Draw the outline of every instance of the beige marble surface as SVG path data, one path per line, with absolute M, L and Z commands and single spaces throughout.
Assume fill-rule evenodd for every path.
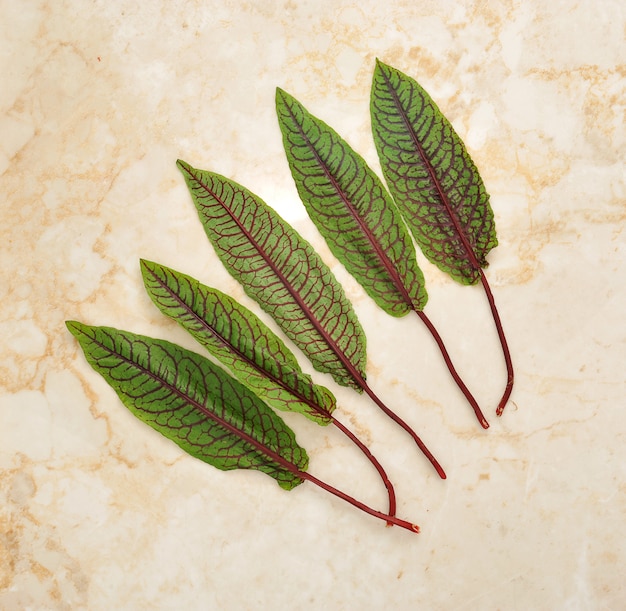
M 0 263 L 0 609 L 251 609 L 617 610 L 626 608 L 626 477 L 625 344 L 626 264 L 624 162 L 625 154 L 625 9 L 622 0 L 470 2 L 409 1 L 45 2 L 0 0 Z M 184 333 L 162 318 L 142 291 L 138 257 L 161 261 L 245 300 L 207 243 L 175 162 L 178 157 L 229 176 L 261 195 L 315 245 L 348 290 L 368 335 L 368 373 L 372 386 L 426 438 L 448 471 L 449 480 L 440 482 L 401 432 L 384 419 L 367 399 L 315 376 L 337 393 L 344 419 L 353 423 L 390 472 L 398 490 L 399 514 L 421 524 L 419 536 L 386 527 L 306 483 L 289 494 L 258 473 L 223 473 L 193 459 L 133 418 L 87 363 L 63 323 L 67 319 L 117 326 L 194 346 Z M 369 129 L 368 92 L 376 56 L 414 76 L 430 91 L 467 143 L 491 194 L 500 240 L 488 270 L 515 361 L 517 380 L 511 403 L 500 420 L 492 412 L 505 380 L 502 358 L 482 290 L 459 287 L 425 263 L 430 297 L 427 312 L 441 329 L 461 372 L 486 408 L 493 426 L 481 432 L 417 318 L 393 320 L 378 311 L 335 261 L 302 211 L 283 155 L 273 107 L 275 86 L 282 86 L 337 129 L 377 168 Z M 311 453 L 311 471 L 382 509 L 386 499 L 368 464 L 336 432 L 289 420 Z

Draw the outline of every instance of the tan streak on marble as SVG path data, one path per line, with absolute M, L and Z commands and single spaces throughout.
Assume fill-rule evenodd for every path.
M 618 567 L 626 564 L 626 502 L 623 316 L 625 266 L 626 20 L 620 0 L 568 2 L 306 1 L 157 3 L 148 7 L 125 0 L 115 3 L 3 3 L 0 24 L 0 232 L 0 609 L 17 609 L 303 609 L 619 609 L 626 597 Z M 133 418 L 101 379 L 91 371 L 62 323 L 69 318 L 122 327 L 195 346 L 174 324 L 164 320 L 143 293 L 137 258 L 154 258 L 217 286 L 251 305 L 209 248 L 174 163 L 178 157 L 233 177 L 261 195 L 310 239 L 344 284 L 368 334 L 370 385 L 417 428 L 450 474 L 442 483 L 403 434 L 365 398 L 317 376 L 337 394 L 340 414 L 376 452 L 396 484 L 399 513 L 423 526 L 418 539 L 384 527 L 306 484 L 287 495 L 259 474 L 218 472 L 189 458 Z M 502 421 L 493 417 L 493 404 L 503 384 L 503 365 L 487 307 L 479 290 L 452 286 L 443 274 L 423 264 L 431 296 L 427 311 L 445 331 L 448 348 L 490 417 L 491 430 L 480 431 L 417 320 L 390 320 L 380 312 L 334 258 L 303 213 L 284 159 L 273 109 L 274 87 L 282 86 L 340 132 L 378 169 L 369 128 L 369 87 L 375 57 L 406 71 L 425 86 L 464 138 L 490 192 L 500 240 L 487 269 L 514 355 L 518 384 Z M 373 470 L 336 431 L 320 430 L 289 419 L 310 452 L 315 472 L 382 507 L 386 498 Z

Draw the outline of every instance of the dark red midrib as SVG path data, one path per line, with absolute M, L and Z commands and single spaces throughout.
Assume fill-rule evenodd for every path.
M 280 280 L 310 322 L 328 346 L 335 354 L 348 373 L 352 376 L 357 386 L 363 388 L 365 384 L 364 378 L 322 326 L 318 319 L 313 315 L 309 308 L 299 294 L 276 265 L 272 261 L 258 244 L 251 234 L 231 211 L 227 205 L 206 185 L 200 181 L 197 177 L 189 173 L 190 176 L 214 199 L 219 203 L 254 247 L 262 258 Z
M 296 118 L 290 107 L 288 107 L 291 117 L 301 136 L 305 141 L 330 182 L 343 202 L 346 208 L 367 240 L 390 277 L 394 285 L 400 294 L 405 303 L 412 309 L 416 308 L 398 273 L 382 248 L 378 241 L 373 235 L 371 231 L 357 212 L 352 204 L 322 158 Z
M 447 196 L 444 191 L 428 157 L 426 155 L 412 126 L 397 94 L 384 70 L 380 71 L 391 94 L 393 101 L 418 152 L 423 163 L 426 167 L 432 182 L 435 186 L 439 197 L 459 237 L 469 259 L 471 265 L 478 271 L 482 269 L 480 264 L 458 218 L 453 209 Z

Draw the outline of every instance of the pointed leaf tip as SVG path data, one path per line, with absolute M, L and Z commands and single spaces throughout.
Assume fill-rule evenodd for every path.
M 194 169 L 193 168 L 190 164 L 180 159 L 179 158 L 176 162 L 176 166 L 177 166 L 179 170 L 189 172 Z
M 76 339 L 80 341 L 81 336 L 84 336 L 92 327 L 81 322 L 74 320 L 64 321 L 68 330 Z
M 276 95 L 276 106 L 277 110 L 285 106 L 290 106 L 297 102 L 294 97 L 287 92 L 283 89 L 277 86 Z
M 80 324 L 78 321 L 72 320 L 67 320 L 69 321 L 65 321 L 66 328 L 67 328 L 73 336 L 78 331 Z
M 383 70 L 387 69 L 386 70 L 390 69 L 390 66 L 378 58 L 376 58 L 375 69 L 379 71 Z
M 159 265 L 152 261 L 141 258 L 139 264 L 140 262 L 140 270 L 145 283 L 147 274 L 156 267 Z

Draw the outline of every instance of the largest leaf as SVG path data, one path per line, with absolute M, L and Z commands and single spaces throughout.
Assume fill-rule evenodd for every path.
M 227 269 L 242 285 L 247 293 L 261 305 L 276 321 L 285 333 L 309 358 L 316 369 L 331 374 L 339 384 L 362 390 L 357 377 L 365 378 L 366 353 L 364 333 L 354 311 L 343 290 L 330 271 L 310 245 L 258 197 L 242 186 L 218 174 L 194 168 L 181 160 L 176 163 L 181 169 L 206 232 L 218 255 Z
M 463 284 L 474 284 L 480 280 L 480 268 L 487 265 L 486 256 L 497 243 L 493 214 L 483 182 L 461 139 L 426 91 L 415 80 L 378 60 L 374 73 L 371 95 L 371 114 L 373 134 L 383 173 L 393 196 L 410 229 L 424 254 L 433 263 Z
M 419 532 L 418 526 L 405 520 L 377 511 L 308 473 L 308 457 L 305 450 L 298 445 L 291 429 L 253 393 L 205 358 L 171 343 L 107 327 L 94 327 L 69 320 L 66 325 L 79 342 L 89 363 L 114 389 L 122 401 L 135 416 L 176 443 L 189 454 L 222 470 L 255 469 L 272 476 L 282 488 L 289 490 L 306 480 L 373 516 L 411 531 Z
M 255 469 L 272 476 L 287 491 L 304 481 L 285 466 L 285 462 L 300 471 L 305 471 L 308 464 L 307 452 L 298 445 L 291 429 L 253 393 L 205 358 L 171 343 L 107 327 L 92 327 L 71 320 L 66 326 L 79 342 L 89 363 L 115 390 L 123 403 L 134 415 L 174 442 L 191 455 L 222 470 Z

